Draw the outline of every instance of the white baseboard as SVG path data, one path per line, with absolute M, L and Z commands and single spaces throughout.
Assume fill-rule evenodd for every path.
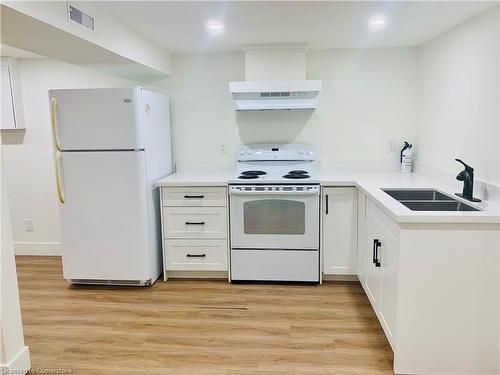
M 31 368 L 31 364 L 29 350 L 29 346 L 24 346 L 12 360 L 8 364 L 4 365 L 4 364 L 0 365 L 0 374 L 26 374 Z
M 323 274 L 323 281 L 344 281 L 355 282 L 359 282 L 359 279 L 357 275 L 350 275 L 352 274 L 346 275 L 339 275 Z
M 47 256 L 61 256 L 60 243 L 58 242 L 14 242 L 14 249 L 16 255 L 24 255 Z
M 169 270 L 171 271 L 166 271 L 167 275 L 167 279 L 183 278 L 204 279 L 225 279 L 227 280 L 229 276 L 227 271 L 187 271 L 189 270 L 184 271 L 176 270 L 177 271 Z

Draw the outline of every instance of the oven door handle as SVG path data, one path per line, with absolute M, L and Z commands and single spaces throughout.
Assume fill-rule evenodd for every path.
M 283 195 L 304 196 L 319 195 L 319 188 L 318 190 L 312 191 L 257 191 L 259 192 L 254 191 L 248 192 L 250 191 L 244 191 L 230 190 L 230 195 L 242 195 L 253 196 L 268 195 L 279 196 Z

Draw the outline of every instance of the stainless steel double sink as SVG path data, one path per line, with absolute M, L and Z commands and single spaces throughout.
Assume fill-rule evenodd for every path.
M 392 197 L 408 208 L 413 211 L 479 211 L 481 210 L 455 199 L 452 197 L 434 189 L 382 189 L 384 192 Z

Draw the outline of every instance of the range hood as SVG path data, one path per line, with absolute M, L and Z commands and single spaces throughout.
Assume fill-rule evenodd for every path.
M 263 110 L 313 110 L 318 108 L 318 97 L 321 90 L 321 80 L 306 80 L 306 74 L 307 46 L 303 44 L 269 44 L 267 45 L 251 45 L 243 46 L 245 57 L 245 81 L 229 83 L 229 89 L 233 97 L 234 109 L 238 111 Z
M 252 81 L 230 82 L 229 89 L 233 96 L 234 109 L 238 111 L 253 110 L 278 110 L 307 109 L 312 110 L 318 108 L 318 95 L 321 90 L 321 81 L 317 80 L 302 80 L 298 81 Z

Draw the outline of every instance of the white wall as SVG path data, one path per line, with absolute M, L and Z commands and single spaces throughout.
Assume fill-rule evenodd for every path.
M 404 140 L 413 141 L 416 122 L 417 76 L 416 51 L 411 48 L 392 48 L 384 49 L 314 51 L 308 55 L 307 79 L 323 79 L 323 87 L 319 110 L 314 113 L 301 135 L 307 141 L 315 145 L 318 151 L 317 158 L 322 162 L 336 163 L 346 161 L 361 163 L 372 162 L 372 165 L 399 163 L 399 150 Z M 388 141 L 395 141 L 398 153 L 387 153 Z
M 306 79 L 306 48 L 302 45 L 291 44 L 285 47 L 273 44 L 268 46 L 253 46 L 244 48 L 245 62 L 245 81 L 286 80 L 302 80 Z
M 0 165 L 0 196 L 1 220 L 0 242 L 1 246 L 0 253 L 0 283 L 1 287 L 0 294 L 0 373 L 25 373 L 30 367 L 30 359 L 28 347 L 24 345 L 24 340 L 18 289 L 17 277 L 12 235 L 9 205 L 5 180 L 5 175 Z M 0 160 L 2 160 L 1 152 L 0 154 Z
M 475 168 L 475 177 L 489 184 L 500 185 L 500 57 L 500 10 L 497 8 L 464 23 L 424 45 L 419 49 L 420 79 L 419 97 L 420 101 L 416 155 L 418 167 L 421 171 L 436 174 L 443 172 L 448 178 L 448 183 L 455 183 L 454 177 L 462 168 L 453 158 L 460 158 Z
M 48 90 L 59 88 L 127 87 L 133 86 L 134 82 L 98 73 L 72 65 L 47 59 L 20 59 L 19 70 L 27 131 L 22 145 L 8 145 L 3 147 L 5 174 L 8 186 L 15 249 L 17 254 L 55 254 L 59 253 L 59 219 L 55 186 L 53 149 L 50 122 Z M 33 218 L 34 232 L 25 232 L 24 225 L 24 218 Z
M 372 166 L 392 166 L 397 159 L 397 153 L 386 153 L 388 141 L 395 141 L 398 146 L 406 139 L 413 141 L 416 123 L 417 67 L 416 50 L 411 48 L 310 51 L 307 57 L 307 78 L 323 80 L 320 108 L 314 112 L 296 111 L 236 112 L 232 109 L 231 96 L 228 91 L 228 81 L 245 80 L 244 53 L 179 54 L 172 57 L 172 76 L 150 87 L 168 93 L 172 96 L 172 112 L 174 152 L 179 169 L 191 168 L 197 162 L 216 162 L 226 165 L 233 165 L 235 146 L 242 143 L 283 141 L 288 142 L 310 142 L 316 146 L 318 159 L 325 163 L 363 163 L 370 162 Z M 228 153 L 224 154 L 219 151 L 222 143 L 228 144 Z

